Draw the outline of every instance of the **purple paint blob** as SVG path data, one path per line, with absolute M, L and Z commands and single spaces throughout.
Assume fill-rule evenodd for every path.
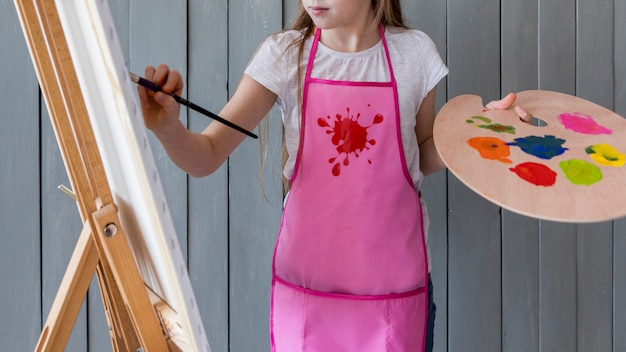
M 512 142 L 507 144 L 507 145 L 520 147 L 525 153 L 535 156 L 539 158 L 548 160 L 554 157 L 562 154 L 569 149 L 561 147 L 566 141 L 551 135 L 547 135 L 543 137 L 537 136 L 530 136 L 522 138 L 517 138 Z
M 574 112 L 576 113 L 562 113 L 559 117 L 559 121 L 563 124 L 566 129 L 576 132 L 584 134 L 591 134 L 595 135 L 602 134 L 612 134 L 613 131 L 607 128 L 600 125 L 590 116 L 583 114 Z

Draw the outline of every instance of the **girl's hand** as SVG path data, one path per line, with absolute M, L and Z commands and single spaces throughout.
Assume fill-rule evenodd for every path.
M 496 101 L 492 101 L 488 103 L 485 107 L 491 110 L 505 110 L 510 108 L 514 104 L 516 97 L 514 93 L 510 93 L 502 99 Z M 515 106 L 514 109 L 516 113 L 521 120 L 526 123 L 532 123 L 532 115 L 527 112 L 523 107 L 519 106 Z
M 180 106 L 172 97 L 164 93 L 173 93 L 180 96 L 184 85 L 182 77 L 178 71 L 169 69 L 168 65 L 162 64 L 156 68 L 149 66 L 145 68 L 144 78 L 157 84 L 162 87 L 162 92 L 154 92 L 138 85 L 137 88 L 146 127 L 156 134 L 167 134 L 176 124 L 180 124 L 179 120 Z

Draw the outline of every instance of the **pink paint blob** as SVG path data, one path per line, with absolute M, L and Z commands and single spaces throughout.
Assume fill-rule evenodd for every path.
M 610 134 L 614 131 L 600 125 L 590 116 L 584 114 L 578 113 L 562 113 L 559 117 L 559 121 L 564 125 L 566 129 L 574 131 L 579 133 L 586 134 L 591 134 L 595 135 L 602 134 Z

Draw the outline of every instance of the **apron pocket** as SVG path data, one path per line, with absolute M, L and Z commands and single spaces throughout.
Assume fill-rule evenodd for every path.
M 423 351 L 426 320 L 426 290 L 422 288 L 406 293 L 377 296 L 359 296 L 321 292 L 302 288 L 275 277 L 273 283 L 271 314 L 271 335 L 272 351 L 279 352 L 392 352 Z

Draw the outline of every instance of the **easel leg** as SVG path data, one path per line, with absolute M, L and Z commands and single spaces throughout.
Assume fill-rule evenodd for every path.
M 121 229 L 117 239 L 108 238 L 100 232 L 92 233 L 91 227 L 87 221 L 83 228 L 57 293 L 35 351 L 40 352 L 54 352 L 64 350 L 94 274 L 97 273 L 101 294 L 108 319 L 113 350 L 120 352 L 135 352 L 141 345 L 140 341 L 143 337 L 145 351 L 167 351 L 168 349 L 155 313 L 147 294 L 146 289 L 136 270 L 132 270 L 134 264 L 124 235 Z M 114 207 L 104 207 L 95 218 L 96 226 L 101 226 L 109 221 L 119 222 Z M 103 254 L 98 250 L 98 242 L 107 242 L 102 246 Z M 118 285 L 118 281 L 126 283 L 125 291 Z M 114 269 L 110 266 L 114 263 L 118 264 Z
M 127 309 L 125 309 L 119 288 L 116 283 L 110 268 L 105 265 L 101 262 L 97 269 L 97 276 L 107 319 L 110 329 L 110 335 L 113 351 L 120 352 L 133 352 L 137 350 L 137 346 L 140 346 L 139 340 L 133 328 Z
M 99 261 L 98 251 L 93 240 L 90 227 L 86 224 L 82 231 L 50 311 L 35 351 L 60 351 L 64 350 L 85 297 L 90 283 Z
M 65 349 L 94 273 L 97 275 L 103 301 L 111 331 L 110 334 L 113 350 L 120 352 L 134 352 L 140 344 L 131 321 L 129 314 L 123 302 L 122 297 L 111 270 L 100 258 L 90 226 L 87 222 L 83 228 L 49 313 L 36 348 L 35 352 L 54 351 L 61 351 Z
M 109 297 L 118 314 L 125 314 L 125 316 L 119 316 L 114 321 L 128 323 L 117 333 L 128 334 L 136 333 L 136 338 L 140 341 L 144 351 L 168 351 L 169 349 L 165 340 L 163 331 L 153 306 L 150 301 L 143 281 L 139 273 L 125 234 L 120 224 L 116 207 L 109 203 L 93 213 L 93 222 L 97 230 L 93 235 L 102 261 L 107 264 L 112 276 L 106 275 L 104 276 L 111 279 L 105 283 L 109 292 L 113 291 L 120 296 Z M 117 284 L 114 290 L 110 290 L 113 283 Z M 134 351 L 135 346 L 130 346 Z

